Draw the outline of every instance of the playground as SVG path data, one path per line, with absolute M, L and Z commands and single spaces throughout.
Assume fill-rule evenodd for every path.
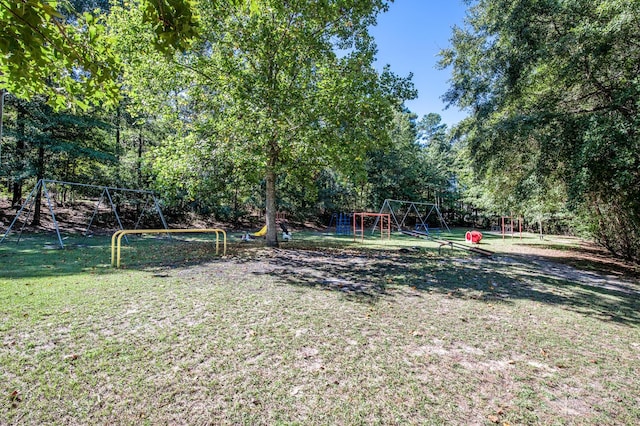
M 479 245 L 495 253 L 490 257 L 394 231 L 389 239 L 367 229 L 363 236 L 337 235 L 334 230 L 294 229 L 294 238 L 277 249 L 266 248 L 261 238 L 244 244 L 240 232 L 231 232 L 226 255 L 216 254 L 215 235 L 201 234 L 132 236 L 131 244 L 124 244 L 121 270 L 110 266 L 109 236 L 63 236 L 66 249 L 59 249 L 55 232 L 25 234 L 18 245 L 11 238 L 0 245 L 0 291 L 3 344 L 1 348 L 3 415 L 8 423 L 128 423 L 143 418 L 154 424 L 178 422 L 187 415 L 194 424 L 263 424 L 286 423 L 319 424 L 405 423 L 544 424 L 552 423 L 635 424 L 640 420 L 640 382 L 637 371 L 640 351 L 640 288 L 637 268 L 616 261 L 586 242 L 574 238 L 549 236 L 542 241 L 534 233 L 513 239 L 486 233 Z M 453 229 L 437 237 L 465 244 L 465 229 Z
M 0 425 L 383 425 L 640 425 L 640 111 L 638 75 L 640 1 L 557 1 L 549 5 L 522 1 L 184 1 L 22 1 L 0 1 L 0 202 Z

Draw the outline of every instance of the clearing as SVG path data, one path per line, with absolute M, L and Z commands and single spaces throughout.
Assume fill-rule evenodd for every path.
M 52 236 L 29 235 L 21 244 L 0 244 L 0 424 L 280 424 L 640 424 L 640 288 L 635 267 L 616 261 L 575 239 L 504 240 L 488 234 L 482 245 L 497 252 L 493 259 L 481 258 L 418 240 L 396 236 L 390 242 L 369 238 L 364 243 L 316 233 L 297 233 L 293 242 L 273 251 L 257 243 L 232 243 L 227 257 L 214 257 L 211 240 L 198 237 L 168 241 L 150 237 L 137 239 L 123 251 L 123 270 L 110 268 L 108 242 L 102 237 L 70 242 L 67 250 L 51 250 Z

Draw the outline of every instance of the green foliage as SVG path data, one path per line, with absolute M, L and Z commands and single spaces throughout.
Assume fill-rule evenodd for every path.
M 319 173 L 315 181 L 317 188 L 317 210 L 319 214 L 327 216 L 335 212 L 351 212 L 362 208 L 362 199 L 357 195 L 363 195 L 358 193 L 356 185 L 346 176 L 331 168 L 327 168 Z
M 396 112 L 391 126 L 390 133 L 391 140 L 389 145 L 382 146 L 370 152 L 367 164 L 367 182 L 370 188 L 370 208 L 380 208 L 384 200 L 388 198 L 404 200 L 420 200 L 422 191 L 426 188 L 422 187 L 423 157 L 422 149 L 417 142 L 416 115 L 406 111 L 404 112 Z
M 454 161 L 455 157 L 451 142 L 451 138 L 447 131 L 447 126 L 441 122 L 440 114 L 431 113 L 426 115 L 417 123 L 418 137 L 417 141 L 422 149 L 423 166 L 422 164 L 424 177 L 423 182 L 425 189 L 432 188 L 438 192 L 443 193 L 454 190 L 454 183 L 456 172 Z
M 114 7 L 111 29 L 119 41 L 119 51 L 125 65 L 124 84 L 132 93 L 134 111 L 149 111 L 166 126 L 174 126 L 177 138 L 169 139 L 153 163 L 161 183 L 169 188 L 175 183 L 191 189 L 193 197 L 205 191 L 210 196 L 225 199 L 224 184 L 229 184 L 251 190 L 264 180 L 267 219 L 275 221 L 270 226 L 269 242 L 275 242 L 276 185 L 304 193 L 300 207 L 315 194 L 313 178 L 329 166 L 350 174 L 363 174 L 367 150 L 388 140 L 387 124 L 402 100 L 415 95 L 409 80 L 396 77 L 387 69 L 378 74 L 373 67 L 375 47 L 367 29 L 387 4 L 383 1 L 336 0 L 322 3 L 301 1 L 289 2 L 274 1 L 254 2 L 228 1 L 198 3 L 196 10 L 200 20 L 199 36 L 187 51 L 166 61 L 159 55 L 139 46 L 139 39 L 150 40 L 154 36 L 144 21 L 144 12 Z M 175 157 L 182 155 L 180 167 L 161 159 Z M 231 182 L 220 178 L 231 174 L 244 177 Z M 193 170 L 194 158 L 202 160 L 202 169 Z M 181 172 L 193 177 L 180 182 Z M 207 176 L 219 183 L 217 187 Z
M 374 208 L 391 192 L 402 198 L 420 199 L 447 185 L 450 170 L 441 151 L 430 140 L 444 141 L 444 128 L 436 118 L 434 134 L 416 141 L 422 128 L 408 111 L 401 112 L 403 100 L 416 96 L 410 78 L 396 77 L 387 66 L 381 73 L 374 69 L 375 45 L 367 30 L 387 7 L 387 1 L 332 0 L 327 2 L 234 0 L 198 2 L 187 0 L 137 0 L 123 3 L 100 0 L 73 0 L 45 3 L 29 0 L 21 6 L 44 30 L 19 40 L 27 49 L 40 42 L 46 49 L 21 56 L 13 45 L 2 51 L 16 60 L 44 61 L 39 69 L 22 66 L 1 71 L 13 97 L 33 99 L 34 93 L 46 94 L 33 104 L 15 100 L 7 107 L 8 121 L 3 148 L 10 163 L 5 175 L 17 183 L 45 172 L 47 178 L 139 188 L 151 187 L 161 193 L 168 208 L 214 214 L 218 219 L 235 220 L 250 211 L 267 209 L 271 218 L 276 208 L 298 216 L 320 212 Z M 12 5 L 0 3 L 5 23 L 13 22 Z M 115 106 L 117 111 L 101 112 L 91 109 L 91 105 Z M 86 109 L 87 113 L 77 117 L 69 112 L 75 105 Z M 38 147 L 44 151 L 43 167 L 36 165 Z M 33 28 L 23 22 L 23 27 L 14 27 L 15 35 Z M 109 129 L 98 123 L 104 120 L 114 124 Z M 84 57 L 73 54 L 81 45 Z M 43 105 L 42 101 L 54 107 L 56 113 Z M 25 105 L 19 117 L 17 105 Z M 98 93 L 86 89 L 91 83 Z
M 28 102 L 11 97 L 6 105 L 4 136 L 11 144 L 6 144 L 3 148 L 3 174 L 15 181 L 22 181 L 40 174 L 49 179 L 55 179 L 78 182 L 102 184 L 110 173 L 103 168 L 104 164 L 113 165 L 116 160 L 113 143 L 108 136 L 109 126 L 103 121 L 99 120 L 95 114 L 72 114 L 68 112 L 57 112 L 40 100 Z M 43 164 L 38 163 L 38 149 L 44 149 Z
M 144 22 L 151 26 L 156 36 L 154 39 L 154 45 L 157 50 L 167 55 L 172 55 L 177 47 L 183 50 L 188 47 L 190 41 L 198 35 L 198 25 L 196 16 L 194 14 L 195 0 L 148 0 L 141 2 Z
M 74 16 L 73 22 L 66 21 L 65 14 L 73 14 L 69 1 L 50 1 L 26 0 L 18 2 L 2 0 L 0 4 L 0 26 L 4 29 L 0 34 L 0 87 L 21 98 L 30 98 L 36 94 L 46 95 L 48 103 L 59 110 L 73 105 L 85 109 L 91 104 L 104 104 L 117 98 L 116 73 L 117 69 L 102 18 L 87 12 Z
M 98 0 L 24 0 L 20 1 L 0 0 L 0 26 L 4 29 L 0 34 L 0 87 L 21 98 L 30 99 L 36 95 L 44 95 L 50 105 L 58 110 L 78 107 L 85 110 L 91 105 L 114 106 L 117 102 L 119 95 L 118 77 L 120 72 L 120 65 L 114 52 L 114 39 L 107 34 L 104 17 L 99 8 L 109 8 L 106 2 Z M 126 7 L 142 11 L 143 23 L 152 29 L 154 35 L 149 44 L 164 55 L 172 55 L 175 50 L 185 50 L 198 32 L 197 18 L 193 12 L 195 5 L 193 0 L 135 0 L 125 3 Z
M 441 117 L 434 113 L 428 114 L 418 121 L 413 113 L 406 111 L 396 113 L 390 127 L 391 143 L 370 152 L 367 166 L 368 170 L 367 182 L 370 190 L 368 208 L 380 208 L 385 198 L 418 201 L 445 202 L 445 209 L 453 209 L 457 199 L 455 178 L 456 174 L 455 156 L 445 124 L 441 123 Z
M 535 204 L 534 210 L 544 211 L 542 200 L 549 199 L 557 200 L 547 213 L 563 199 L 575 210 L 588 210 L 596 235 L 609 241 L 620 241 L 622 245 L 607 244 L 613 251 L 628 257 L 639 257 L 640 245 L 633 248 L 623 242 L 629 230 L 614 224 L 629 221 L 631 232 L 636 232 L 640 223 L 640 210 L 637 205 L 640 185 L 640 140 L 637 133 L 640 84 L 637 76 L 640 69 L 635 58 L 640 51 L 639 2 L 601 0 L 596 2 L 583 0 L 569 2 L 550 0 L 532 2 L 520 0 L 480 0 L 471 8 L 465 27 L 454 29 L 451 48 L 443 51 L 441 66 L 452 66 L 453 80 L 446 97 L 449 102 L 472 112 L 472 117 L 460 127 L 465 154 L 486 186 L 486 192 L 495 208 L 515 208 L 522 211 Z M 625 205 L 625 214 L 621 216 L 614 206 Z M 557 191 L 560 187 L 567 191 L 563 196 Z M 598 213 L 603 207 L 609 213 L 602 215 Z

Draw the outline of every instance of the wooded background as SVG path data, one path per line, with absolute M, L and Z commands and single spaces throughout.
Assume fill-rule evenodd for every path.
M 1 194 L 17 206 L 39 178 L 156 190 L 169 213 L 193 212 L 231 222 L 263 209 L 270 227 L 269 242 L 276 245 L 275 211 L 286 211 L 296 219 L 326 220 L 332 212 L 379 209 L 385 198 L 437 202 L 451 225 L 481 226 L 502 215 L 523 215 L 530 230 L 587 235 L 625 259 L 640 259 L 640 80 L 640 1 L 619 0 L 469 0 L 465 24 L 452 30 L 450 46 L 441 52 L 440 67 L 452 77 L 445 101 L 468 112 L 468 117 L 454 128 L 448 128 L 436 113 L 418 117 L 403 105 L 417 95 L 409 76 L 397 76 L 388 68 L 379 73 L 374 67 L 376 45 L 368 30 L 389 5 L 384 0 L 220 0 L 216 1 L 164 0 L 115 1 L 97 0 L 0 2 L 0 53 L 0 86 L 4 103 L 0 161 Z

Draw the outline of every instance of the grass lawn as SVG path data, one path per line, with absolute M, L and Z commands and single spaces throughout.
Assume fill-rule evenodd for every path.
M 53 236 L 29 235 L 18 245 L 11 241 L 0 244 L 0 424 L 321 424 L 555 424 L 640 425 L 640 286 L 637 280 L 609 271 L 604 275 L 593 262 L 558 262 L 543 253 L 555 251 L 570 261 L 579 247 L 575 240 L 539 239 L 528 234 L 523 240 L 487 235 L 481 246 L 497 252 L 492 260 L 418 239 L 395 235 L 390 241 L 368 236 L 363 244 L 348 237 L 296 232 L 294 240 L 278 249 L 267 249 L 258 242 L 241 244 L 234 239 L 226 257 L 215 257 L 211 236 L 191 236 L 170 241 L 153 237 L 135 238 L 123 249 L 121 270 L 110 268 L 108 238 L 67 239 L 67 249 L 57 250 Z M 463 241 L 462 231 L 445 237 Z

